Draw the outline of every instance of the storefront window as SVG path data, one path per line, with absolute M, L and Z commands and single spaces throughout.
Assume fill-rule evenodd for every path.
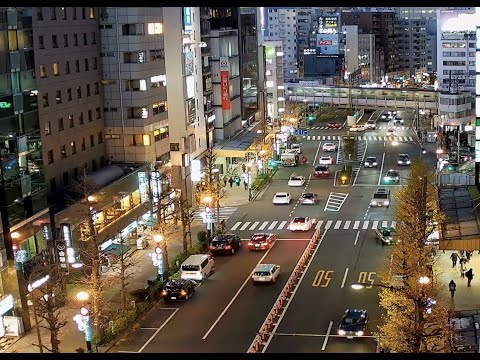
M 134 207 L 140 204 L 141 203 L 140 198 L 140 192 L 138 189 L 131 194 L 132 196 L 133 205 Z

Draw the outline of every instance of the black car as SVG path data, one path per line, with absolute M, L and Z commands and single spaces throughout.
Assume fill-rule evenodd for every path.
M 242 244 L 240 237 L 234 234 L 223 234 L 215 237 L 212 241 L 210 247 L 210 252 L 213 254 L 234 254 L 236 250 L 238 250 L 241 248 Z
M 195 284 L 191 280 L 183 279 L 173 279 L 168 281 L 165 285 L 161 294 L 161 296 L 165 302 L 175 300 L 183 300 L 187 301 L 195 292 Z
M 409 166 L 411 163 L 410 159 L 408 154 L 399 154 L 398 160 L 397 163 L 399 165 L 405 166 Z
M 348 338 L 352 338 L 355 336 L 360 337 L 365 335 L 367 327 L 368 317 L 367 311 L 362 309 L 347 309 L 344 315 L 341 320 L 337 333 L 341 336 L 345 336 Z

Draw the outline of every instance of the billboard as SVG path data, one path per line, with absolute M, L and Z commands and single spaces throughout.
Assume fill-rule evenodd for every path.
M 339 34 L 316 34 L 316 41 L 317 55 L 339 55 Z
M 229 81 L 229 61 L 228 57 L 220 57 L 220 72 L 221 92 L 222 106 L 222 110 L 230 110 L 230 104 Z
M 191 32 L 193 28 L 192 23 L 192 7 L 183 7 L 183 28 L 185 33 L 189 33 Z
M 338 32 L 338 27 L 339 25 L 337 16 L 320 16 L 318 20 L 318 30 L 317 32 L 321 34 L 337 34 Z

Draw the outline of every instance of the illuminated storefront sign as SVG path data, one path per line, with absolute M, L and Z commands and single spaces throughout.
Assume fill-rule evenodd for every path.
M 193 28 L 192 23 L 192 7 L 183 7 L 183 25 L 185 33 L 189 33 L 191 32 Z
M 229 61 L 228 57 L 220 57 L 220 68 L 221 88 L 222 106 L 222 110 L 230 110 L 230 104 L 229 81 Z
M 12 103 L 8 102 L 0 102 L 0 108 L 10 108 L 12 107 Z
M 148 201 L 148 185 L 147 176 L 146 172 L 139 172 L 138 174 L 139 188 L 141 204 Z
M 156 171 L 155 171 L 151 173 L 151 180 L 153 203 L 156 204 L 159 202 L 160 195 L 161 191 L 160 177 L 160 173 Z
M 200 181 L 201 179 L 201 164 L 200 160 L 192 160 L 191 163 L 191 177 L 192 181 Z

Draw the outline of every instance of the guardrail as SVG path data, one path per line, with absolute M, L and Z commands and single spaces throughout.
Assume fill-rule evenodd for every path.
M 276 325 L 279 320 L 284 314 L 292 297 L 301 277 L 312 258 L 319 243 L 320 235 L 320 229 L 316 229 L 310 241 L 300 259 L 295 267 L 281 292 L 265 320 L 261 326 L 259 332 L 255 337 L 247 352 L 248 353 L 263 353 L 265 350 L 271 336 L 270 331 L 271 327 Z

